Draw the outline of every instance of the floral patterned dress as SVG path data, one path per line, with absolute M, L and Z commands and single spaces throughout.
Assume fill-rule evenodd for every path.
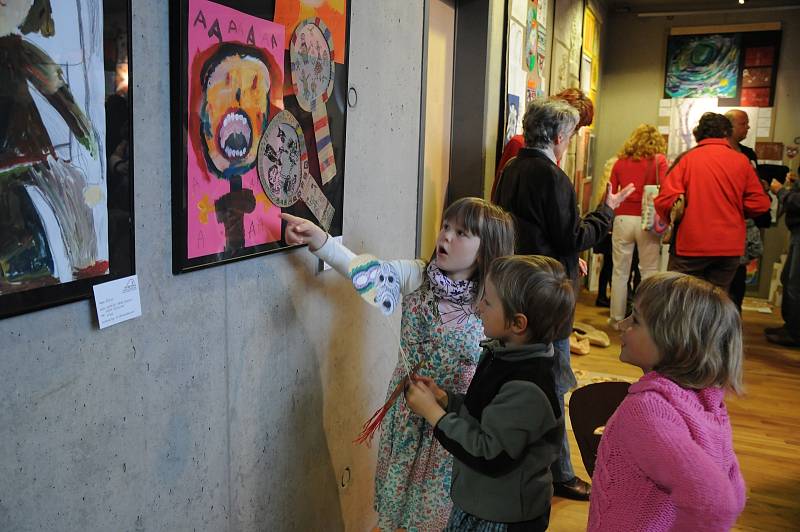
M 434 437 L 432 428 L 425 419 L 411 412 L 401 396 L 391 407 L 382 422 L 375 483 L 375 508 L 379 515 L 378 527 L 385 532 L 392 532 L 399 527 L 410 531 L 440 531 L 446 526 L 452 505 L 449 495 L 452 471 L 452 458 Z M 426 361 L 418 374 L 430 377 L 444 390 L 465 393 L 473 376 L 481 350 L 479 343 L 483 336 L 482 323 L 472 310 L 474 291 L 472 283 L 462 282 L 460 294 L 453 290 L 455 284 L 442 276 L 441 272 L 432 274 L 430 264 L 421 286 L 403 298 L 400 343 L 412 367 L 420 360 Z M 401 356 L 392 376 L 387 397 L 404 377 L 406 370 Z M 463 288 L 469 284 L 470 301 L 465 301 Z

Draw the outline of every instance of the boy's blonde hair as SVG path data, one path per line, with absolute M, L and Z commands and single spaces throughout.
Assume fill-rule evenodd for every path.
M 514 254 L 515 232 L 512 216 L 500 207 L 480 198 L 474 197 L 467 197 L 456 200 L 444 211 L 442 220 L 459 223 L 471 234 L 480 238 L 480 244 L 477 255 L 477 267 L 472 279 L 482 286 L 488 266 L 497 257 Z
M 646 124 L 641 124 L 632 133 L 618 154 L 619 159 L 630 158 L 634 160 L 649 159 L 653 157 L 657 154 L 665 154 L 667 147 L 663 136 L 654 125 Z
M 660 361 L 653 369 L 686 388 L 700 389 L 712 386 L 726 387 L 738 394 L 742 393 L 742 368 L 743 354 L 741 318 L 734 304 L 722 289 L 698 278 L 675 272 L 663 272 L 642 281 L 637 290 L 634 303 L 637 312 L 643 319 L 659 351 Z
M 536 255 L 499 257 L 492 262 L 488 273 L 502 305 L 506 322 L 509 326 L 515 314 L 521 313 L 526 316 L 528 339 L 534 343 L 550 343 L 557 339 L 558 335 L 572 317 L 575 305 L 575 296 L 571 282 L 560 262 L 550 257 Z

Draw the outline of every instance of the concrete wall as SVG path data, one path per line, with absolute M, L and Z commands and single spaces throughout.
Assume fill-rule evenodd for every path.
M 773 140 L 789 145 L 800 133 L 800 65 L 792 55 L 800 48 L 800 10 L 777 10 L 773 12 L 753 12 L 675 17 L 639 18 L 634 15 L 610 13 L 607 37 L 605 42 L 603 76 L 600 94 L 597 127 L 598 147 L 595 168 L 602 168 L 605 161 L 616 153 L 635 127 L 642 123 L 656 124 L 658 117 L 658 103 L 663 93 L 666 39 L 671 27 L 754 23 L 761 22 L 782 22 L 782 40 L 775 96 Z M 783 249 L 786 231 L 782 221 L 779 227 L 768 229 L 765 238 L 765 251 L 763 263 L 769 268 L 762 273 L 758 296 L 767 297 L 772 264 Z
M 161 0 L 135 0 L 133 16 L 136 253 L 144 316 L 99 332 L 89 302 L 85 301 L 0 321 L 0 530 L 150 531 L 159 530 L 366 530 L 375 522 L 371 510 L 374 451 L 351 444 L 363 420 L 381 403 L 396 356 L 398 325 L 368 308 L 332 270 L 315 276 L 317 261 L 305 250 L 277 254 L 179 276 L 171 275 L 168 6 Z M 352 0 L 349 83 L 358 90 L 358 104 L 348 114 L 344 240 L 352 249 L 388 256 L 412 256 L 415 246 L 423 1 Z M 350 468 L 349 484 L 341 487 L 346 468 Z

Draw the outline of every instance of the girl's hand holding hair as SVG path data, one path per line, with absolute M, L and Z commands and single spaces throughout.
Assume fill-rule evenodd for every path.
M 286 222 L 285 237 L 286 243 L 290 245 L 308 244 L 310 251 L 316 251 L 324 245 L 328 237 L 327 233 L 311 221 L 287 213 L 283 213 L 279 216 Z

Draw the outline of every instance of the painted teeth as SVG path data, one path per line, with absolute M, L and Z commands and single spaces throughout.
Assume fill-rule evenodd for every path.
M 226 115 L 223 121 L 223 126 L 227 126 L 230 122 L 235 121 L 240 123 L 244 125 L 248 125 L 246 119 L 242 115 L 235 113 L 230 114 Z
M 224 148 L 227 156 L 232 157 L 243 157 L 247 151 L 246 149 L 236 150 L 226 147 Z

